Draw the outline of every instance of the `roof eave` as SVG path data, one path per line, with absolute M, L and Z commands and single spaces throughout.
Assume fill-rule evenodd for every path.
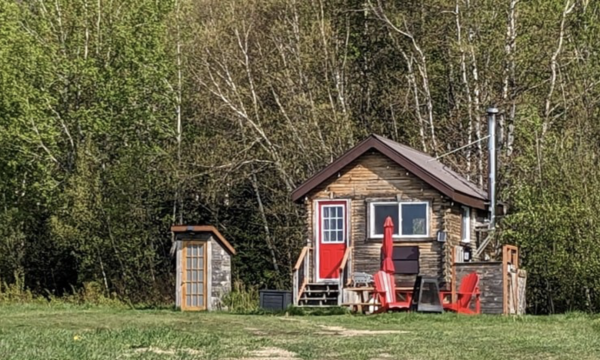
M 372 135 L 345 153 L 333 162 L 299 186 L 291 195 L 294 202 L 300 202 L 302 198 L 312 191 L 316 187 L 372 148 L 380 152 L 399 165 L 405 167 L 407 171 L 412 173 L 454 201 L 469 206 L 480 209 L 486 209 L 486 200 L 482 199 L 457 191 L 403 155 L 397 152 L 375 136 Z
M 484 199 L 474 197 L 460 192 L 454 191 L 452 195 L 453 196 L 449 196 L 452 200 L 458 203 L 482 210 L 486 210 L 488 207 L 487 201 Z
M 437 178 L 405 156 L 397 152 L 384 143 L 378 140 L 385 149 L 385 152 L 378 148 L 379 151 L 399 165 L 405 167 L 407 171 L 412 173 L 454 201 L 462 204 L 481 209 L 486 209 L 484 200 L 463 193 L 456 190 Z
M 298 202 L 314 188 L 360 156 L 373 147 L 373 142 L 380 142 L 372 135 L 339 157 L 316 174 L 311 177 L 292 192 L 291 197 L 294 202 Z
M 217 228 L 211 225 L 175 225 L 171 226 L 172 233 L 197 232 L 210 232 L 214 234 L 217 238 L 217 239 L 225 248 L 231 255 L 235 255 L 236 252 L 232 245 L 228 242 L 218 230 Z

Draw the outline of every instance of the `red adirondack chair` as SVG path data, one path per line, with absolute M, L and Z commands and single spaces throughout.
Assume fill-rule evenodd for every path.
M 462 279 L 458 292 L 456 292 L 457 296 L 457 301 L 454 303 L 443 303 L 444 297 L 452 293 L 449 291 L 443 291 L 439 293 L 443 304 L 443 309 L 447 311 L 451 311 L 464 314 L 480 314 L 480 293 L 478 285 L 479 285 L 479 276 L 475 273 L 470 273 Z M 471 310 L 471 302 L 474 297 L 475 299 L 475 311 Z
M 375 289 L 375 295 L 378 299 L 381 305 L 376 313 L 386 312 L 392 310 L 408 310 L 410 306 L 410 299 L 403 301 L 398 301 L 396 297 L 396 292 L 394 276 L 383 271 L 379 271 L 374 275 Z

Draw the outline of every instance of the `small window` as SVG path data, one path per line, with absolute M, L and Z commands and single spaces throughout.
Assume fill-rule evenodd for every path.
M 394 229 L 393 233 L 395 237 L 427 237 L 429 234 L 429 203 L 425 202 L 374 202 L 370 204 L 369 211 L 370 238 L 383 238 L 383 225 L 387 217 L 390 216 L 394 223 Z
M 470 208 L 468 207 L 463 207 L 462 218 L 462 225 L 461 238 L 462 242 L 470 242 L 471 238 L 471 221 Z
M 383 237 L 384 229 L 383 224 L 384 226 L 385 219 L 389 216 L 391 216 L 394 223 L 394 229 L 393 234 L 397 237 L 399 234 L 399 208 L 397 203 L 381 203 L 377 204 L 373 204 L 372 208 L 371 217 L 373 218 L 372 227 L 371 233 L 376 236 Z
M 341 243 L 345 242 L 345 222 L 344 205 L 322 205 L 322 221 L 321 225 L 322 237 L 322 243 Z
M 428 208 L 427 203 L 402 203 L 401 205 L 402 223 L 402 236 L 426 236 L 428 232 L 427 229 L 427 210 Z

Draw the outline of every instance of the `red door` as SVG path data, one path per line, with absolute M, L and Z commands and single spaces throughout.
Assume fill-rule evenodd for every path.
M 347 201 L 322 201 L 317 203 L 317 221 L 318 253 L 318 280 L 339 279 L 339 268 L 347 246 Z

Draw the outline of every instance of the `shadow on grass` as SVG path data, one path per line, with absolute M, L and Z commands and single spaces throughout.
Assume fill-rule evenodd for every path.
M 334 316 L 351 314 L 349 310 L 343 307 L 314 308 L 303 308 L 292 306 L 290 306 L 284 310 L 278 310 L 256 309 L 244 311 L 237 311 L 223 312 L 223 314 L 240 315 L 260 315 L 283 316 Z

